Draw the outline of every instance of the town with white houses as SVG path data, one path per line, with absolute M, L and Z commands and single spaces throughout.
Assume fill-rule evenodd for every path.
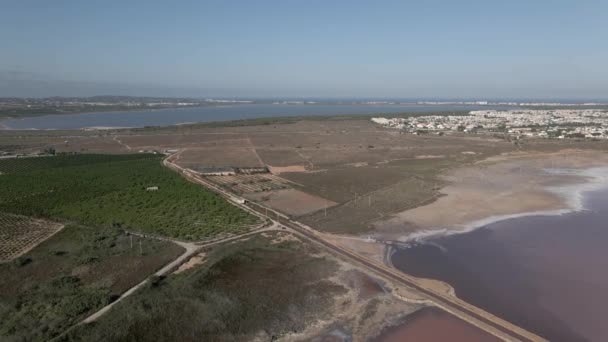
M 608 139 L 608 109 L 558 109 L 548 110 L 526 109 L 517 109 L 515 110 L 478 110 L 469 112 L 469 115 L 434 115 L 398 118 L 392 118 L 376 117 L 371 119 L 374 123 L 401 130 L 406 133 L 419 134 L 432 133 L 441 134 L 451 131 L 470 133 L 494 132 L 507 134 L 515 138 L 531 137 L 550 138 L 587 138 Z

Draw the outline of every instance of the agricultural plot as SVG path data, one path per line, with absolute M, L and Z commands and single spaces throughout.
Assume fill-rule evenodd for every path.
M 62 224 L 38 219 L 34 219 L 19 215 L 0 212 L 0 262 L 8 261 L 17 257 L 31 249 L 60 230 L 63 226 Z
M 308 214 L 331 207 L 337 204 L 336 202 L 330 201 L 320 197 L 308 194 L 302 191 L 295 189 L 284 189 L 275 191 L 252 193 L 245 196 L 249 199 L 258 202 L 289 215 L 298 216 Z
M 248 175 L 244 174 L 236 174 L 238 175 L 222 176 L 206 176 L 207 179 L 238 194 L 252 193 L 270 191 L 283 189 L 287 189 L 291 187 L 290 183 L 286 180 L 271 174 L 252 174 Z
M 85 165 L 93 165 L 109 163 L 114 163 L 122 161 L 153 159 L 159 158 L 152 154 L 139 154 L 117 155 L 93 154 L 67 155 L 49 156 L 5 159 L 0 161 L 0 172 L 7 174 L 16 174 L 56 168 L 71 167 Z
M 211 167 L 223 167 L 227 166 L 238 167 L 259 167 L 263 165 L 255 150 L 245 141 L 242 146 L 233 147 L 234 143 L 230 141 L 224 143 L 218 143 L 219 146 L 188 148 L 183 151 L 179 156 L 177 160 L 178 164 L 188 168 L 200 166 Z M 239 142 L 244 141 L 241 139 Z
M 228 203 L 218 195 L 187 181 L 174 172 L 162 166 L 160 156 L 149 154 L 128 155 L 78 155 L 0 160 L 0 170 L 7 173 L 0 177 L 0 211 L 35 217 L 75 221 L 86 225 L 114 227 L 179 238 L 187 240 L 200 240 L 245 231 L 258 222 L 256 217 Z M 158 187 L 158 191 L 145 191 L 149 187 Z
M 373 231 L 375 221 L 380 220 L 398 212 L 432 202 L 440 196 L 434 183 L 426 182 L 415 177 L 366 194 L 336 206 L 328 208 L 326 213 L 321 210 L 299 218 L 303 222 L 324 231 L 335 233 L 363 233 Z M 416 228 L 402 225 L 393 228 L 398 235 L 412 231 Z

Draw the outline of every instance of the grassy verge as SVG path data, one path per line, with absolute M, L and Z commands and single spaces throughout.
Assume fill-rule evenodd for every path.
M 2 341 L 47 341 L 108 303 L 183 252 L 182 248 L 168 242 L 130 237 L 115 229 L 107 228 L 93 228 L 78 226 L 68 226 L 33 250 L 10 263 L 0 264 L 0 336 Z
M 338 268 L 333 261 L 310 254 L 318 251 L 311 245 L 292 241 L 272 242 L 271 238 L 257 236 L 245 241 L 210 252 L 204 265 L 167 278 L 159 279 L 113 308 L 111 312 L 95 323 L 80 327 L 69 334 L 63 341 L 236 341 L 251 340 L 256 337 L 262 340 L 273 340 L 287 333 L 299 332 L 328 312 L 336 295 L 346 289 L 327 280 Z
M 228 203 L 219 196 L 185 180 L 177 174 L 161 165 L 161 157 L 153 154 L 131 155 L 76 155 L 0 160 L 0 209 L 4 211 L 31 216 L 73 221 L 83 224 L 128 229 L 190 240 L 199 240 L 229 233 L 238 233 L 245 230 L 244 226 L 256 223 L 257 218 Z M 159 187 L 154 191 L 147 191 L 147 187 Z

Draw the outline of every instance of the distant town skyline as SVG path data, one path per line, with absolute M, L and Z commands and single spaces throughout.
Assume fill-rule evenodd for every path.
M 13 96 L 25 97 L 115 95 L 193 97 L 283 97 L 437 99 L 608 99 L 608 47 L 603 43 L 608 35 L 607 3 L 602 1 L 516 1 L 507 2 L 467 1 L 431 1 L 427 2 L 389 1 L 374 3 L 363 1 L 256 1 L 182 1 L 178 5 L 151 1 L 107 1 L 100 3 L 73 1 L 29 1 L 4 3 L 0 8 L 0 36 L 3 46 L 0 62 L 0 97 Z

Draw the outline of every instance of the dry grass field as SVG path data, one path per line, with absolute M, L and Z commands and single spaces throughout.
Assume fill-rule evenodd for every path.
M 258 167 L 263 165 L 254 148 L 243 146 L 244 147 L 220 146 L 212 146 L 214 147 L 202 148 L 189 148 L 180 153 L 178 161 L 181 166 L 186 167 L 204 166 L 211 167 L 231 166 L 246 167 Z
M 9 261 L 25 253 L 63 228 L 63 224 L 44 220 L 31 218 L 24 216 L 0 212 L 0 262 Z

